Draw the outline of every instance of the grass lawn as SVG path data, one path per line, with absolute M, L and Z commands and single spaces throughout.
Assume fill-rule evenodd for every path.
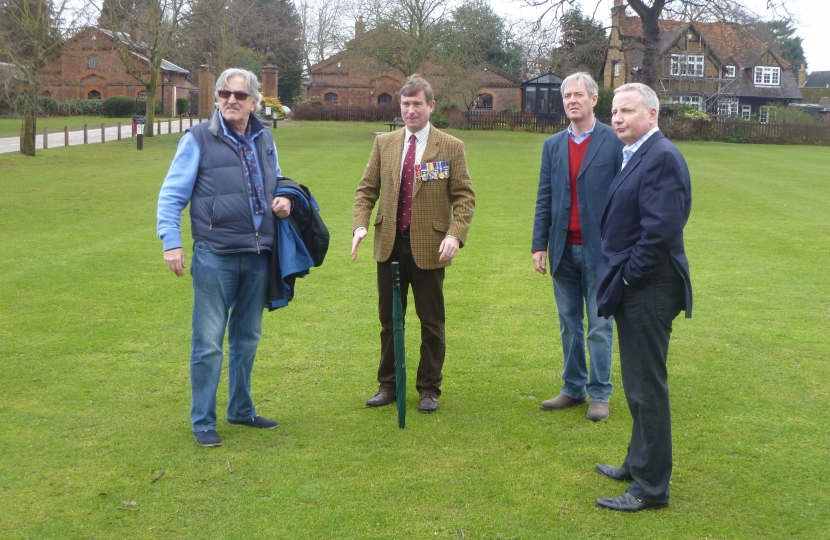
M 448 351 L 440 411 L 419 416 L 412 384 L 406 430 L 398 430 L 394 406 L 367 410 L 362 403 L 374 393 L 378 353 L 375 270 L 368 238 L 355 264 L 349 258 L 353 194 L 381 124 L 287 123 L 275 130 L 283 173 L 312 188 L 333 236 L 327 262 L 298 283 L 296 300 L 288 307 L 267 315 L 252 385 L 259 413 L 282 422 L 276 431 L 253 430 L 220 424 L 223 446 L 209 450 L 195 445 L 189 427 L 190 279 L 176 279 L 165 266 L 154 226 L 158 191 L 179 136 L 146 139 L 143 153 L 131 141 L 51 149 L 29 158 L 16 154 L 0 155 L 0 302 L 0 538 L 729 538 L 829 538 L 830 504 L 827 467 L 830 454 L 829 270 L 830 266 L 830 148 L 682 143 L 692 173 L 694 206 L 685 236 L 695 293 L 694 319 L 676 321 L 669 361 L 675 460 L 670 509 L 631 515 L 596 509 L 593 498 L 622 494 L 624 487 L 593 472 L 598 462 L 620 464 L 631 430 L 615 351 L 611 419 L 598 424 L 585 420 L 585 406 L 554 413 L 541 411 L 538 403 L 559 393 L 562 356 L 550 278 L 533 272 L 529 246 L 543 134 L 455 131 L 466 143 L 468 160 L 478 199 L 473 227 L 446 280 Z M 407 339 L 412 372 L 420 328 L 411 307 Z M 218 396 L 220 420 L 227 400 L 226 373 Z
M 36 127 L 38 135 L 42 134 L 44 127 L 48 128 L 49 133 L 55 133 L 62 132 L 65 126 L 71 131 L 79 131 L 83 129 L 84 124 L 87 124 L 89 129 L 99 128 L 103 122 L 107 127 L 117 126 L 120 121 L 123 127 L 130 125 L 132 121 L 132 117 L 122 118 L 112 118 L 97 116 L 72 116 L 66 117 L 60 116 L 58 117 L 45 117 L 37 119 Z M 0 118 L 0 138 L 20 136 L 20 130 L 23 126 L 23 120 L 20 118 Z M 156 120 L 161 120 L 166 123 L 167 118 L 156 117 Z

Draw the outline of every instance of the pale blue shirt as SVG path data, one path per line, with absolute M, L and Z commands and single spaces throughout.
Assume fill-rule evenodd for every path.
M 596 119 L 593 124 L 591 129 L 587 131 L 580 135 L 575 134 L 572 129 L 572 124 L 569 124 L 567 130 L 570 137 L 574 143 L 578 145 L 585 141 L 589 137 L 591 136 L 595 128 L 596 124 Z
M 654 127 L 640 139 L 631 145 L 624 147 L 622 151 L 623 155 L 623 161 L 622 165 L 621 170 L 624 169 L 627 163 L 631 158 L 636 151 L 641 147 L 648 138 L 656 132 L 659 131 L 659 127 Z

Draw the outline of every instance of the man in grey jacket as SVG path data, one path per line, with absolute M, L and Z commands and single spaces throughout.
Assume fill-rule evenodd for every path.
M 610 378 L 613 337 L 613 319 L 599 318 L 596 303 L 596 273 L 600 239 L 600 221 L 607 190 L 622 164 L 622 144 L 615 135 L 613 130 L 595 119 L 593 109 L 598 99 L 598 86 L 587 73 L 576 73 L 564 79 L 561 88 L 565 112 L 571 122 L 567 130 L 549 137 L 544 144 L 532 240 L 533 266 L 538 273 L 546 274 L 549 259 L 559 320 L 564 359 L 563 385 L 559 396 L 542 402 L 541 409 L 558 410 L 585 403 L 586 395 L 591 398 L 586 418 L 596 421 L 608 418 L 610 394 L 613 388 Z M 588 318 L 587 348 L 590 355 L 590 380 L 586 360 L 584 326 L 584 313 Z
M 180 227 L 181 213 L 189 203 L 193 240 L 193 259 L 190 271 L 194 290 L 190 368 L 192 394 L 191 420 L 195 441 L 202 446 L 218 446 L 222 442 L 216 430 L 216 394 L 222 369 L 224 332 L 228 330 L 229 358 L 229 398 L 227 408 L 227 423 L 258 428 L 275 428 L 279 423 L 256 415 L 250 392 L 251 371 L 262 332 L 262 314 L 266 303 L 271 251 L 274 241 L 275 217 L 286 218 L 291 211 L 291 200 L 274 196 L 277 179 L 281 175 L 275 145 L 270 131 L 252 113 L 260 103 L 260 85 L 254 73 L 239 69 L 228 69 L 216 81 L 217 110 L 208 121 L 191 128 L 182 138 L 160 193 L 158 208 L 158 235 L 163 241 L 165 263 L 175 275 L 181 277 L 186 266 Z

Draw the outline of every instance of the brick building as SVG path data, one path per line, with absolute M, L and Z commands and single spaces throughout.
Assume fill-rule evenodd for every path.
M 309 80 L 305 85 L 305 98 L 317 96 L 326 103 L 334 105 L 371 105 L 397 103 L 396 93 L 402 85 L 405 78 L 398 72 L 359 51 L 359 41 L 370 39 L 375 31 L 363 32 L 362 17 L 355 25 L 356 38 L 347 43 L 345 50 L 326 59 L 310 68 Z M 421 68 L 421 75 L 430 82 L 435 92 L 437 101 L 454 102 L 462 106 L 469 104 L 475 109 L 495 110 L 518 109 L 521 105 L 521 90 L 522 80 L 496 67 L 486 63 L 468 73 L 464 83 L 451 89 L 447 73 L 433 63 L 425 62 Z
M 796 78 L 789 64 L 741 25 L 723 22 L 704 23 L 695 21 L 659 20 L 661 55 L 656 92 L 666 101 L 693 105 L 710 114 L 723 117 L 740 115 L 746 119 L 754 117 L 764 123 L 773 115 L 776 106 L 784 106 L 791 102 L 802 98 Z M 622 0 L 616 0 L 612 12 L 612 25 L 602 77 L 605 88 L 615 88 L 627 83 L 640 81 L 643 60 L 642 25 L 639 16 L 626 16 Z
M 51 95 L 58 100 L 81 99 L 105 99 L 112 96 L 125 96 L 136 98 L 146 89 L 126 69 L 119 53 L 117 39 L 129 44 L 132 56 L 144 77 L 149 78 L 148 60 L 142 53 L 142 46 L 133 43 L 126 34 L 116 34 L 102 28 L 90 27 L 82 31 L 62 44 L 58 54 L 41 73 L 40 90 L 42 95 Z M 176 98 L 187 98 L 193 100 L 198 89 L 196 84 L 188 78 L 188 71 L 163 59 L 160 79 L 156 94 L 158 102 L 162 103 L 165 115 L 174 116 Z

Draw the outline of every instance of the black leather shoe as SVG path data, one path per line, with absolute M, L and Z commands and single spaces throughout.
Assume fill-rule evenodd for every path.
M 619 511 L 634 512 L 645 510 L 666 508 L 669 504 L 668 501 L 660 503 L 648 502 L 639 499 L 627 492 L 622 495 L 612 498 L 597 498 L 595 502 L 598 507 Z
M 373 397 L 366 401 L 366 407 L 378 407 L 387 405 L 396 401 L 396 396 L 387 392 L 383 391 L 378 391 L 378 393 Z
M 227 420 L 230 425 L 242 425 L 255 428 L 272 429 L 278 427 L 279 423 L 276 421 L 259 416 L 255 416 L 244 420 Z
M 434 396 L 428 395 L 424 395 L 420 397 L 418 405 L 418 411 L 422 413 L 431 413 L 435 412 L 438 408 L 438 398 Z
M 202 446 L 208 447 L 221 446 L 221 439 L 218 434 L 215 430 L 205 430 L 203 431 L 197 431 L 193 433 L 196 443 Z
M 633 479 L 629 472 L 621 468 L 605 464 L 596 464 L 596 471 L 602 475 L 613 480 L 624 482 L 631 482 Z

